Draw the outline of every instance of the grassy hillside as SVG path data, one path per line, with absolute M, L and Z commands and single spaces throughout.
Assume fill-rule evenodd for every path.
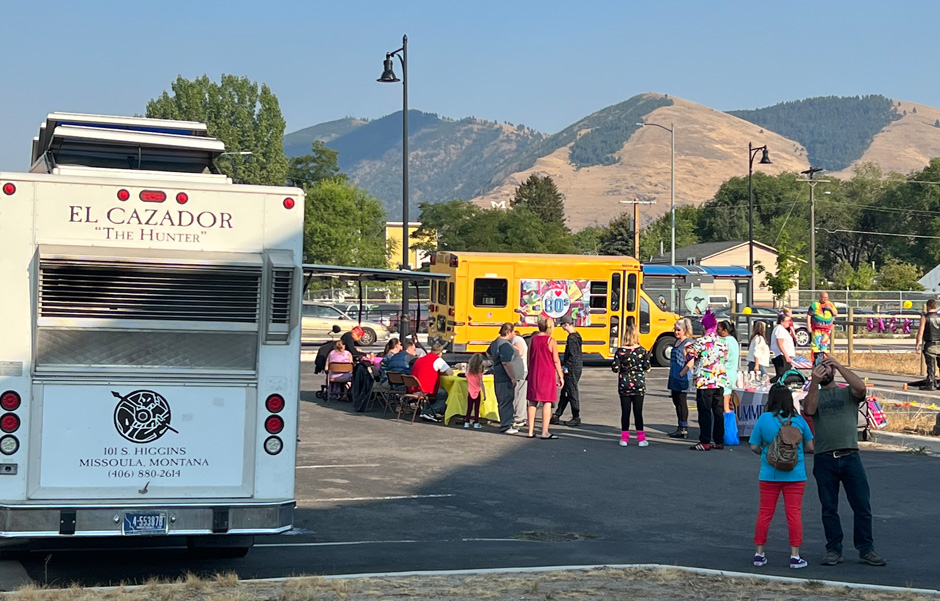
M 363 125 L 367 124 L 368 120 L 352 118 L 345 118 L 308 127 L 285 135 L 283 143 L 285 153 L 290 157 L 308 154 L 314 141 L 328 142 L 344 135 Z
M 870 145 L 874 136 L 892 122 L 900 117 L 892 100 L 880 95 L 869 95 L 858 97 L 819 97 L 781 103 L 760 109 L 729 111 L 730 114 L 775 132 L 800 143 L 807 149 L 811 166 L 821 167 L 829 171 L 838 171 L 844 169 L 863 155 Z

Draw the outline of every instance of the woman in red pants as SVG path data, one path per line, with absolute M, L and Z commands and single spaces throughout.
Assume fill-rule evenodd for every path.
M 812 453 L 814 448 L 813 437 L 807 422 L 796 412 L 790 390 L 782 384 L 776 384 L 771 388 L 764 413 L 758 418 L 749 440 L 752 451 L 761 455 L 761 466 L 759 475 L 760 499 L 754 539 L 756 549 L 753 562 L 755 566 L 767 565 L 765 549 L 769 527 L 774 514 L 779 496 L 783 496 L 790 541 L 790 568 L 804 568 L 808 563 L 799 555 L 802 542 L 802 500 L 807 479 L 804 453 Z M 791 425 L 801 431 L 803 444 L 798 447 L 798 460 L 794 469 L 787 471 L 775 468 L 767 461 L 767 452 L 784 422 L 789 419 Z

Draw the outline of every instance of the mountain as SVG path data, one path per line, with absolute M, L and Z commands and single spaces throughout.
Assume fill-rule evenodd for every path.
M 327 143 L 345 135 L 359 127 L 368 123 L 368 120 L 349 118 L 345 118 L 316 125 L 285 135 L 283 143 L 285 153 L 290 157 L 308 154 L 314 141 L 319 141 Z
M 415 110 L 409 110 L 409 179 L 411 216 L 418 217 L 417 206 L 423 201 L 438 202 L 459 198 L 468 199 L 487 190 L 500 165 L 525 154 L 530 146 L 543 140 L 545 136 L 528 128 L 470 118 L 454 120 Z M 339 168 L 361 186 L 382 200 L 390 219 L 401 218 L 402 152 L 402 115 L 400 111 L 387 116 L 351 127 L 345 132 L 325 142 L 328 147 L 338 152 Z M 285 136 L 285 151 L 290 157 L 307 153 L 314 138 L 308 133 L 304 139 L 305 146 L 293 143 L 299 133 L 315 130 L 317 135 L 336 132 L 341 128 L 319 130 L 324 124 Z
M 919 170 L 940 153 L 940 109 L 895 100 L 879 95 L 852 97 L 821 97 L 781 103 L 758 109 L 723 112 L 687 100 L 649 92 L 595 112 L 550 136 L 525 127 L 470 118 L 455 120 L 415 110 L 409 111 L 409 134 L 411 216 L 418 217 L 417 204 L 466 198 L 484 207 L 507 205 L 517 186 L 532 174 L 550 175 L 566 198 L 568 224 L 573 230 L 606 222 L 631 208 L 618 202 L 635 199 L 656 201 L 640 208 L 644 224 L 670 210 L 670 133 L 659 128 L 637 126 L 643 121 L 668 127 L 675 122 L 676 203 L 697 205 L 711 198 L 722 183 L 732 177 L 748 176 L 747 145 L 768 146 L 772 165 L 760 165 L 756 157 L 753 168 L 770 174 L 807 169 L 810 165 L 824 167 L 831 176 L 848 178 L 857 164 L 874 160 L 886 172 Z M 401 111 L 376 120 L 340 119 L 285 135 L 285 150 L 290 157 L 307 153 L 313 140 L 321 140 L 339 153 L 339 168 L 384 203 L 390 219 L 401 217 Z
M 768 145 L 773 165 L 759 165 L 755 160 L 755 169 L 771 174 L 806 169 L 808 164 L 804 147 L 779 135 L 722 112 L 678 98 L 654 94 L 645 94 L 595 113 L 563 131 L 568 133 L 550 153 L 543 153 L 530 167 L 507 174 L 495 188 L 472 200 L 484 207 L 497 206 L 508 201 L 517 186 L 533 174 L 550 175 L 565 197 L 569 227 L 577 230 L 589 225 L 601 225 L 633 207 L 619 204 L 619 200 L 651 200 L 657 204 L 640 207 L 642 222 L 646 223 L 669 211 L 670 205 L 670 133 L 656 127 L 637 127 L 636 123 L 642 121 L 664 125 L 676 124 L 676 205 L 701 203 L 711 198 L 721 183 L 733 176 L 747 176 L 747 149 L 749 141 L 756 146 Z M 609 137 L 604 147 L 611 150 L 593 164 L 579 167 L 571 156 L 582 156 L 578 143 L 599 130 L 592 124 L 608 123 L 629 107 L 629 119 L 618 120 L 627 136 Z M 546 145 L 549 139 L 539 149 L 550 150 Z

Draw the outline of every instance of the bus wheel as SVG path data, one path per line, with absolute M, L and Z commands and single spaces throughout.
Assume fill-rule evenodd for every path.
M 374 344 L 377 338 L 375 331 L 369 328 L 363 328 L 363 334 L 359 341 L 363 346 L 370 346 Z
M 664 367 L 668 367 L 670 363 L 670 349 L 674 346 L 676 339 L 671 336 L 661 336 L 654 345 L 652 351 L 652 357 L 653 361 L 657 366 Z

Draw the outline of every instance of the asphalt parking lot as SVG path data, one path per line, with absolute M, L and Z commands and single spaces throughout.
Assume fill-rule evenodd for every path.
M 811 566 L 802 570 L 789 570 L 786 528 L 781 506 L 771 529 L 768 551 L 769 565 L 759 569 L 751 566 L 753 526 L 757 508 L 759 459 L 743 446 L 705 453 L 688 451 L 689 442 L 669 440 L 664 434 L 675 428 L 675 414 L 665 391 L 665 369 L 653 369 L 645 409 L 650 447 L 619 447 L 619 408 L 614 375 L 606 368 L 587 368 L 581 383 L 584 427 L 553 426 L 560 439 L 548 441 L 498 434 L 493 427 L 477 431 L 381 416 L 381 411 L 355 414 L 348 403 L 324 403 L 313 396 L 323 379 L 305 361 L 297 470 L 295 530 L 289 535 L 262 538 L 245 559 L 209 562 L 192 560 L 181 552 L 136 552 L 117 555 L 58 553 L 45 565 L 41 555 L 23 561 L 31 577 L 62 582 L 108 583 L 199 571 L 235 570 L 241 577 L 273 577 L 286 575 L 608 563 L 657 563 L 824 579 L 940 589 L 935 531 L 940 519 L 937 458 L 867 447 L 862 454 L 872 487 L 876 548 L 890 563 L 885 569 L 860 565 L 851 543 L 851 516 L 846 504 L 842 519 L 847 531 L 846 563 L 835 567 L 820 567 L 824 544 L 815 485 L 809 478 L 804 505 L 804 554 Z

